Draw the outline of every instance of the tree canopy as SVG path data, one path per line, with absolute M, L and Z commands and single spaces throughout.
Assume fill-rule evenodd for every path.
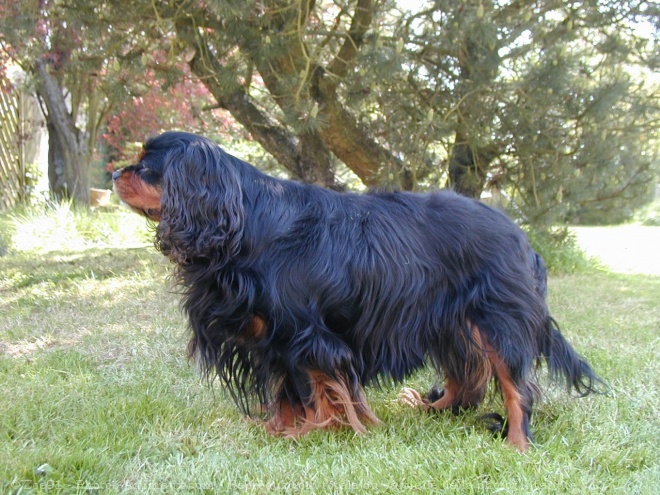
M 477 198 L 486 190 L 501 193 L 523 222 L 543 223 L 590 218 L 596 212 L 622 219 L 648 198 L 658 167 L 659 82 L 652 77 L 660 59 L 657 5 L 639 0 L 537 1 L 440 0 L 421 2 L 382 0 L 284 0 L 132 1 L 128 15 L 125 1 L 47 0 L 33 3 L 76 34 L 74 47 L 63 41 L 68 56 L 54 60 L 53 53 L 64 50 L 50 35 L 38 45 L 24 42 L 39 35 L 33 31 L 2 38 L 38 77 L 40 64 L 82 81 L 75 70 L 83 59 L 88 76 L 95 60 L 107 69 L 95 71 L 97 81 L 114 80 L 118 92 L 138 89 L 145 67 L 164 83 L 150 87 L 159 90 L 190 76 L 203 85 L 213 103 L 205 102 L 199 118 L 208 122 L 211 108 L 225 109 L 293 178 L 337 188 L 348 170 L 367 187 L 417 189 L 448 186 Z M 17 34 L 16 20 L 0 10 L 0 17 Z

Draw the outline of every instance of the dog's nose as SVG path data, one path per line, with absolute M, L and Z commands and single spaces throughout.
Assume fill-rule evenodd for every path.
M 120 177 L 122 172 L 121 169 L 113 172 L 112 176 L 112 180 L 115 181 Z

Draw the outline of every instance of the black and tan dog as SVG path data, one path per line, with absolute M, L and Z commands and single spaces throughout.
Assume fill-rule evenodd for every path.
M 113 174 L 115 191 L 132 209 L 157 222 L 156 246 L 176 264 L 176 278 L 184 290 L 184 305 L 193 332 L 189 350 L 206 372 L 220 377 L 242 410 L 249 414 L 252 404 L 268 405 L 268 432 L 299 436 L 313 428 L 349 425 L 359 432 L 378 421 L 366 402 L 363 386 L 383 378 L 399 381 L 429 362 L 445 379 L 444 389 L 428 400 L 409 388 L 405 393 L 408 401 L 429 409 L 458 410 L 479 405 L 490 381 L 494 379 L 502 395 L 507 416 L 507 440 L 521 450 L 528 448 L 530 414 L 539 392 L 534 370 L 545 361 L 552 377 L 583 394 L 593 392 L 600 380 L 561 334 L 545 303 L 546 277 L 544 262 L 531 248 L 524 233 L 503 214 L 476 201 L 449 192 L 421 193 L 341 193 L 268 176 L 229 154 L 205 137 L 170 131 L 148 141 L 137 163 Z

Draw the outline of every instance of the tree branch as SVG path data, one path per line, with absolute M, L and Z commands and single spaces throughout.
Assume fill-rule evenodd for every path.
M 310 58 L 299 28 L 301 24 L 298 17 L 287 12 L 288 18 L 278 18 L 277 23 L 288 35 L 281 38 L 282 43 L 281 50 L 265 59 L 254 52 L 250 52 L 269 91 L 279 106 L 286 112 L 296 111 L 301 106 L 298 97 L 316 102 L 321 123 L 315 131 L 308 133 L 309 137 L 318 136 L 325 147 L 357 174 L 364 184 L 369 186 L 384 185 L 380 172 L 384 170 L 397 177 L 405 170 L 404 164 L 388 150 L 375 141 L 341 102 L 336 91 L 340 80 L 335 74 L 330 73 Z M 331 64 L 333 71 L 340 75 L 345 75 L 360 46 L 373 16 L 373 5 L 371 0 L 359 0 L 348 37 Z M 288 80 L 298 80 L 298 88 L 307 87 L 305 92 L 299 90 L 293 95 L 281 82 Z M 404 186 L 409 187 L 405 181 L 399 180 Z
M 372 21 L 374 12 L 373 0 L 358 0 L 350 27 L 346 37 L 344 43 L 335 57 L 327 67 L 327 71 L 331 77 L 335 78 L 337 86 L 340 80 L 344 78 L 364 41 L 365 36 Z
M 299 140 L 282 126 L 273 121 L 252 102 L 238 81 L 231 86 L 239 88 L 229 92 L 219 82 L 217 76 L 221 74 L 227 75 L 232 73 L 223 67 L 219 60 L 213 55 L 206 41 L 196 31 L 190 19 L 177 19 L 176 24 L 177 36 L 196 52 L 189 64 L 191 70 L 203 83 L 215 98 L 219 106 L 227 110 L 250 132 L 257 142 L 296 178 L 309 182 L 317 182 L 325 186 L 335 186 L 334 176 L 329 165 L 319 173 L 317 164 L 310 160 L 312 146 L 302 146 Z

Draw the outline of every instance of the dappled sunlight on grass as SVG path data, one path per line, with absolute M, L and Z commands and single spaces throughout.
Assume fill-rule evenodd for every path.
M 660 450 L 656 444 L 660 361 L 656 358 L 660 320 L 660 277 L 623 275 L 594 270 L 549 278 L 550 307 L 567 337 L 612 387 L 611 395 L 575 399 L 553 385 L 538 404 L 531 422 L 537 444 L 523 455 L 486 431 L 480 414 L 503 411 L 500 396 L 489 396 L 481 408 L 456 417 L 450 413 L 424 414 L 397 401 L 400 384 L 384 383 L 382 388 L 368 387 L 366 393 L 373 410 L 384 423 L 357 437 L 352 430 L 316 431 L 296 441 L 268 436 L 259 421 L 246 420 L 219 387 L 207 388 L 185 355 L 189 334 L 169 277 L 171 266 L 154 248 L 90 247 L 80 249 L 18 251 L 14 245 L 0 260 L 0 398 L 0 427 L 0 493 L 46 493 L 40 488 L 51 482 L 56 487 L 48 493 L 327 493 L 646 493 L 659 480 Z M 438 379 L 430 368 L 412 375 L 404 384 L 426 392 Z M 45 464 L 49 472 L 35 474 Z
M 105 347 L 114 347 L 113 339 L 124 339 L 137 331 L 141 334 L 152 332 L 155 325 L 172 325 L 172 318 L 180 329 L 185 328 L 178 306 L 178 297 L 168 291 L 169 264 L 152 248 L 128 249 L 111 249 L 105 248 L 71 252 L 63 251 L 36 254 L 30 253 L 3 258 L 0 281 L 0 324 L 8 329 L 0 338 L 0 351 L 12 357 L 28 356 L 38 351 L 68 347 L 87 348 L 86 340 L 94 341 L 102 336 L 109 337 Z M 128 341 L 122 344 L 128 349 L 135 345 Z M 117 350 L 110 350 L 107 355 L 118 355 Z M 104 352 L 98 342 L 96 352 Z M 181 344 L 181 355 L 186 346 Z
M 97 210 L 93 211 L 78 208 L 67 202 L 49 204 L 43 207 L 10 213 L 6 222 L 12 230 L 10 241 L 12 249 L 19 252 L 46 253 L 59 250 L 74 251 L 84 250 L 92 247 L 115 246 L 148 246 L 153 236 L 153 228 L 142 218 L 127 210 L 121 209 L 111 212 Z

